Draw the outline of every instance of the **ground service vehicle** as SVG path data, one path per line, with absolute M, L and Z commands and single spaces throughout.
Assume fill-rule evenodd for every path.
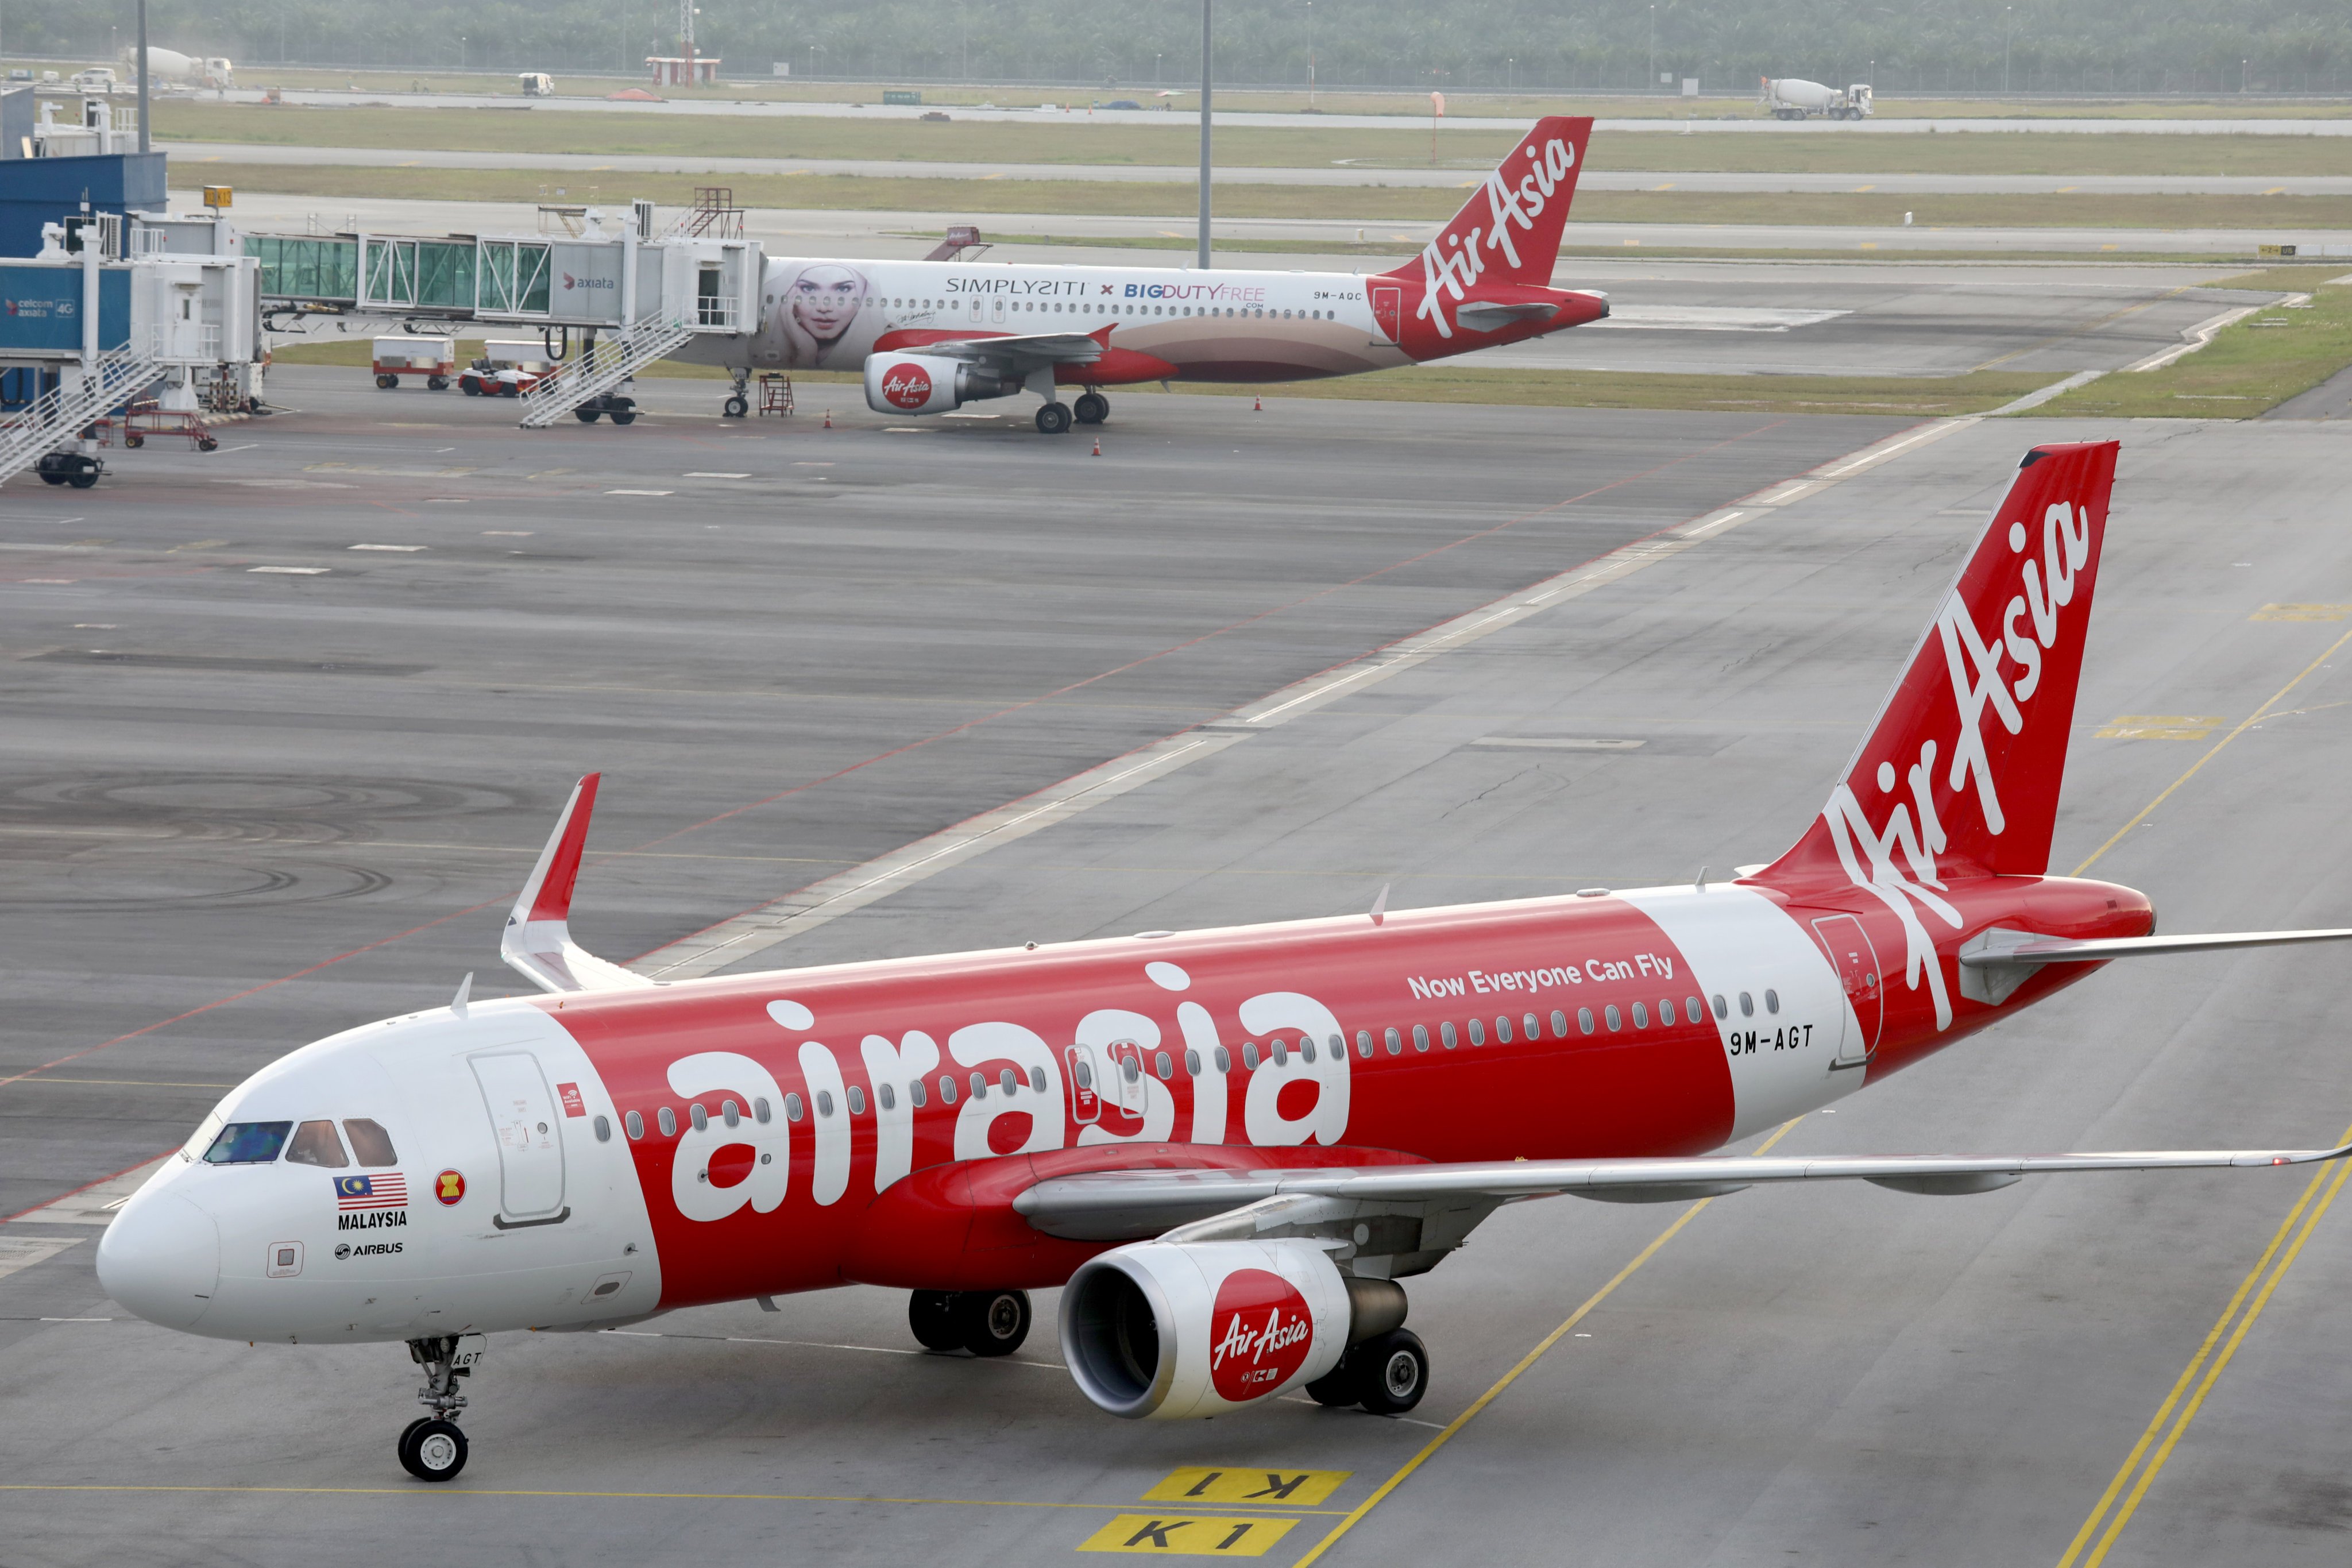
M 1824 117 L 1833 120 L 1859 120 L 1870 117 L 1874 111 L 1872 86 L 1855 83 L 1841 89 L 1801 79 L 1761 79 L 1760 103 L 1777 118 L 1785 121 L 1798 121 L 1812 117 Z
M 374 338 L 373 346 L 372 367 L 377 387 L 388 390 L 396 389 L 403 376 L 422 377 L 428 390 L 446 390 L 457 374 L 455 339 L 447 337 L 400 334 Z
M 1862 1180 L 1916 1195 L 1982 1194 L 2032 1174 L 2297 1164 L 2346 1158 L 2350 1147 L 1987 1155 L 1715 1156 L 1705 1152 L 1856 1093 L 2121 959 L 2352 937 L 2347 931 L 2155 936 L 2151 901 L 2128 887 L 2048 875 L 2048 858 L 2117 450 L 2104 442 L 2033 447 L 1821 811 L 1785 854 L 1729 881 L 1610 890 L 1325 919 L 653 983 L 580 948 L 567 922 L 598 778 L 582 780 L 506 923 L 503 955 L 549 994 L 451 1005 L 357 1027 L 296 1050 L 235 1088 L 103 1233 L 97 1270 L 111 1298 L 152 1322 L 226 1341 L 406 1343 L 427 1379 L 398 1453 L 412 1475 L 446 1480 L 467 1462 L 457 1416 L 489 1331 L 610 1328 L 674 1308 L 861 1283 L 908 1289 L 911 1331 L 927 1347 L 1004 1354 L 1029 1331 L 1029 1289 L 1060 1285 L 1059 1351 L 1085 1397 L 1118 1416 L 1177 1420 L 1242 1410 L 1290 1392 L 1391 1414 L 1413 1407 L 1430 1373 L 1401 1282 L 1435 1268 L 1503 1203 L 1551 1195 L 1675 1203 L 1760 1184 Z

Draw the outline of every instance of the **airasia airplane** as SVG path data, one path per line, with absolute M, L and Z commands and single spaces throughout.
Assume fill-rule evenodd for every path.
M 748 337 L 698 337 L 673 357 L 730 368 L 738 384 L 726 409 L 734 417 L 748 410 L 743 384 L 753 370 L 863 367 L 866 403 L 890 416 L 944 413 L 970 402 L 1030 392 L 1042 399 L 1034 422 L 1047 435 L 1108 417 L 1107 386 L 1157 382 L 1270 383 L 1316 379 L 1421 363 L 1555 332 L 1607 316 L 1604 295 L 1549 286 L 1592 121 L 1590 118 L 1543 118 L 1414 262 L 1379 276 L 1290 270 L 1223 270 L 782 258 L 767 261 L 759 331 Z M 1081 389 L 1071 405 L 1058 400 L 1065 386 Z
M 1029 1331 L 1029 1289 L 1061 1285 L 1060 1350 L 1084 1395 L 1115 1415 L 1174 1419 L 1233 1411 L 1298 1388 L 1322 1403 L 1402 1413 L 1423 1397 L 1429 1368 L 1399 1280 L 1433 1269 L 1501 1204 L 1564 1194 L 1616 1202 L 1679 1202 L 1758 1184 L 1858 1178 L 1914 1194 L 1982 1194 L 2034 1173 L 2309 1163 L 2343 1149 L 1864 1157 L 1706 1155 L 1863 1089 L 2124 957 L 2347 938 L 2347 930 L 2156 937 L 2150 900 L 2126 887 L 2046 873 L 2116 452 L 2106 443 L 2034 447 L 1818 817 L 1787 854 L 1733 880 L 1562 896 L 652 984 L 578 947 L 567 921 L 598 777 L 582 779 L 505 928 L 504 957 L 549 994 L 452 1005 L 354 1028 L 295 1051 L 241 1083 L 121 1211 L 100 1243 L 98 1275 L 113 1300 L 155 1324 L 215 1338 L 294 1342 L 405 1342 L 427 1379 L 398 1455 L 418 1479 L 447 1480 L 467 1462 L 460 1388 L 492 1331 L 606 1329 L 675 1309 L 861 1283 L 909 1289 L 912 1333 L 928 1348 L 1004 1355 Z

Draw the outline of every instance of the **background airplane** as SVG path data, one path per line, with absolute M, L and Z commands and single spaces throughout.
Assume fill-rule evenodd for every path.
M 2032 1173 L 2295 1164 L 2352 1154 L 2344 1149 L 1812 1158 L 1706 1155 L 1912 1065 L 2121 957 L 2352 937 L 2347 931 L 2156 937 L 2150 900 L 2126 887 L 2045 874 L 2116 456 L 2111 442 L 2033 448 L 1818 817 L 1788 853 L 1733 882 L 1681 885 L 724 976 L 659 986 L 581 950 L 567 921 L 598 780 L 583 780 L 507 923 L 504 954 L 548 994 L 452 1005 L 358 1027 L 292 1052 L 234 1089 L 105 1231 L 97 1268 L 112 1299 L 155 1324 L 253 1342 L 405 1342 L 426 1375 L 399 1458 L 423 1480 L 450 1479 L 468 1456 L 457 1417 L 488 1331 L 611 1328 L 679 1307 L 862 1283 L 908 1289 L 910 1328 L 927 1347 L 1006 1354 L 1029 1331 L 1029 1289 L 1061 1285 L 1061 1354 L 1087 1399 L 1117 1415 L 1173 1419 L 1238 1410 L 1287 1392 L 1397 1414 L 1422 1399 L 1430 1370 L 1400 1281 L 1435 1268 L 1503 1203 L 1565 1194 L 1620 1202 L 1681 1201 L 1763 1184 L 1860 1179 L 1913 1194 L 1984 1194 Z
M 742 378 L 756 370 L 862 367 L 868 405 L 886 416 L 926 415 L 1025 391 L 1040 397 L 1037 428 L 1054 434 L 1108 417 L 1107 386 L 1153 382 L 1268 383 L 1309 380 L 1421 363 L 1565 330 L 1608 315 L 1603 294 L 1550 287 L 1562 232 L 1592 125 L 1591 118 L 1542 118 L 1416 259 L 1384 274 L 780 258 L 766 263 L 760 331 L 747 338 L 696 340 L 674 357 L 727 367 Z M 1072 405 L 1058 401 L 1060 387 L 1081 388 Z

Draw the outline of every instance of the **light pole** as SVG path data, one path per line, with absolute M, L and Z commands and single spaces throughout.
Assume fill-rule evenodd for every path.
M 466 36 L 460 35 L 458 38 L 461 55 L 460 65 L 461 73 L 467 68 L 467 39 Z
M 1162 62 L 1165 55 L 1161 52 L 1155 52 L 1155 88 L 1160 86 L 1162 82 Z
M 1316 37 L 1313 7 L 1313 0 L 1306 0 L 1306 5 L 1309 36 L 1309 109 L 1316 108 L 1317 78 L 1316 58 Z
M 1202 0 L 1202 76 L 1200 116 L 1199 209 L 1197 247 L 1197 266 L 1203 270 L 1211 268 L 1212 195 L 1213 9 L 1213 0 Z
M 824 46 L 813 43 L 809 46 L 810 60 L 810 75 L 813 79 L 816 73 L 816 57 L 824 51 Z
M 139 150 L 142 154 L 152 152 L 150 127 L 150 70 L 148 56 L 147 0 L 139 0 L 137 10 L 137 105 L 139 120 Z
M 1655 16 L 1656 6 L 1654 3 L 1649 5 L 1649 72 L 1645 86 L 1653 91 L 1658 79 L 1655 67 L 1656 53 L 1655 39 Z
M 2004 5 L 2004 52 L 2003 93 L 2006 98 L 2011 89 L 2011 55 L 2013 37 L 2013 6 Z
M 1515 92 L 1515 57 L 1507 57 L 1507 92 Z

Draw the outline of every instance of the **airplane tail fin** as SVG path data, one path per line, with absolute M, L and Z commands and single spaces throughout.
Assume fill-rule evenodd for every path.
M 1395 269 L 1395 274 L 1426 279 L 1431 289 L 1451 282 L 1454 295 L 1482 280 L 1539 287 L 1549 284 L 1593 122 L 1591 117 L 1550 117 L 1540 118 L 1415 261 Z
M 1796 846 L 1755 878 L 1769 884 L 1840 876 L 1857 884 L 1940 889 L 1955 877 L 2045 872 L 2118 448 L 2110 442 L 2038 446 L 2025 455 L 2015 480 L 1895 682 L 1866 739 L 1840 776 L 1826 807 Z

